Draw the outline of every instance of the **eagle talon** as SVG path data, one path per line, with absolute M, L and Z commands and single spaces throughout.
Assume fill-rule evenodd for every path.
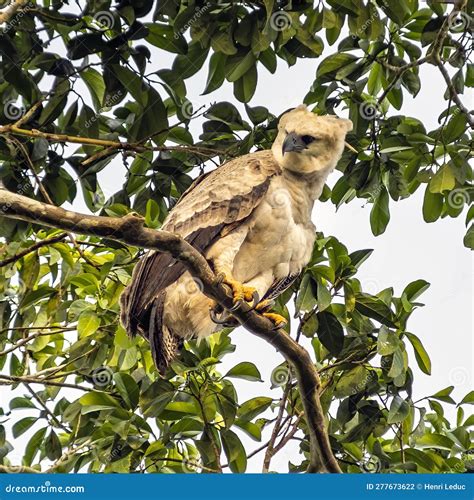
M 275 301 L 271 299 L 265 299 L 256 304 L 253 309 L 258 312 L 262 313 L 267 312 L 275 305 Z
M 221 325 L 227 325 L 228 321 L 228 318 L 223 317 L 219 317 L 216 312 L 212 307 L 209 312 L 211 320 L 216 324 Z
M 256 309 L 257 308 L 260 301 L 260 298 L 258 293 L 255 289 L 252 295 L 252 300 L 251 307 L 252 309 Z
M 252 303 L 252 306 L 258 299 L 258 294 L 255 288 L 248 286 L 243 284 L 238 281 L 228 277 L 223 273 L 219 273 L 216 278 L 216 281 L 220 284 L 224 284 L 230 287 L 231 289 L 235 306 L 230 310 L 234 311 L 239 308 L 243 301 Z
M 264 312 L 262 315 L 267 318 L 275 324 L 274 329 L 277 330 L 286 325 L 287 323 L 287 319 L 282 316 L 276 313 L 274 313 Z
M 241 299 L 235 301 L 235 297 L 234 299 L 234 305 L 229 309 L 227 309 L 231 312 L 234 312 L 238 310 L 242 305 L 244 301 Z

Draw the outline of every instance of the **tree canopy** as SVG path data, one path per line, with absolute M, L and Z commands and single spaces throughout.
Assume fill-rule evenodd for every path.
M 449 216 L 466 219 L 465 247 L 474 248 L 472 170 L 470 166 L 474 117 L 464 103 L 464 92 L 474 85 L 474 66 L 469 59 L 472 52 L 472 0 L 450 4 L 433 1 L 342 0 L 275 2 L 149 0 L 112 2 L 107 0 L 38 2 L 16 0 L 0 12 L 0 179 L 4 189 L 49 205 L 72 207 L 82 199 L 91 213 L 112 219 L 142 215 L 144 227 L 158 230 L 169 210 L 198 174 L 233 157 L 272 146 L 279 116 L 253 100 L 261 71 L 276 72 L 279 64 L 295 65 L 301 58 L 314 58 L 315 75 L 308 75 L 305 103 L 318 114 L 342 113 L 354 122 L 348 148 L 337 167 L 343 174 L 332 188 L 326 185 L 321 200 L 338 206 L 362 198 L 372 205 L 369 223 L 374 235 L 382 235 L 390 221 L 390 205 L 423 190 L 423 218 L 428 224 Z M 111 234 L 76 231 L 59 218 L 48 225 L 37 207 L 38 219 L 19 220 L 9 202 L 0 204 L 0 384 L 11 388 L 11 397 L 0 403 L 0 471 L 183 472 L 246 472 L 248 457 L 261 452 L 264 471 L 272 470 L 271 458 L 291 442 L 298 441 L 299 449 L 288 465 L 289 471 L 304 472 L 310 466 L 313 426 L 297 381 L 299 370 L 286 361 L 275 367 L 260 396 L 242 402 L 234 386 L 234 379 L 261 381 L 259 367 L 245 358 L 225 374 L 220 372 L 219 362 L 236 348 L 227 329 L 202 342 L 189 341 L 165 377 L 159 377 L 144 339 L 129 339 L 119 322 L 118 300 L 145 245 L 129 244 Z M 474 417 L 465 413 L 474 401 L 474 391 L 455 403 L 452 386 L 436 390 L 421 401 L 412 401 L 413 363 L 425 374 L 432 372 L 429 354 L 408 322 L 429 282 L 414 277 L 398 297 L 391 288 L 368 294 L 356 273 L 370 255 L 370 249 L 349 249 L 334 236 L 318 233 L 311 261 L 297 282 L 277 300 L 276 311 L 290 318 L 287 335 L 308 351 L 321 382 L 316 395 L 325 419 L 328 441 L 339 468 L 345 472 L 463 472 L 473 466 L 470 434 Z M 427 130 L 422 117 L 401 114 L 404 98 L 416 96 L 424 84 L 446 88 L 436 129 Z M 188 97 L 187 87 L 201 71 L 208 75 L 202 92 L 213 104 L 198 108 Z M 102 172 L 125 166 L 122 189 L 110 194 L 100 182 Z M 421 81 L 420 68 L 429 64 L 437 70 L 438 82 Z M 214 102 L 212 96 L 227 81 L 234 87 L 227 100 Z M 21 462 L 12 460 L 20 436 L 28 436 Z M 458 404 L 456 422 L 446 420 L 444 405 Z M 170 66 L 161 64 L 162 54 L 174 56 Z

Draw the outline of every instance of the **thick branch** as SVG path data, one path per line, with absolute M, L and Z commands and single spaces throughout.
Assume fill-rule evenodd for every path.
M 154 230 L 143 227 L 141 218 L 131 214 L 121 218 L 86 215 L 50 205 L 10 192 L 0 188 L 0 215 L 57 228 L 85 235 L 107 238 L 122 242 L 128 245 L 167 252 L 184 264 L 193 276 L 200 280 L 204 293 L 228 310 L 232 309 L 234 305 L 232 297 L 218 280 L 204 257 L 193 247 L 177 235 L 167 232 Z M 309 430 L 311 454 L 309 472 L 341 472 L 331 449 L 318 392 L 320 384 L 319 377 L 308 352 L 282 330 L 275 331 L 272 323 L 266 318 L 254 311 L 244 303 L 237 311 L 233 311 L 234 315 L 246 329 L 270 343 L 293 365 L 298 381 L 301 398 L 304 404 L 305 416 Z

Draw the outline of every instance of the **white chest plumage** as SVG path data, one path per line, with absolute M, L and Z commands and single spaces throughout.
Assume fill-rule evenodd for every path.
M 313 202 L 301 187 L 290 184 L 282 176 L 273 180 L 265 197 L 255 211 L 249 223 L 249 229 L 246 237 L 234 261 L 234 272 L 242 281 L 247 282 L 270 270 L 273 281 L 298 273 L 310 261 L 315 235 L 315 227 L 312 223 L 310 218 Z

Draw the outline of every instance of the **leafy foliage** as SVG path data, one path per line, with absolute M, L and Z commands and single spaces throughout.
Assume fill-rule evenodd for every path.
M 81 13 L 61 0 L 27 3 L 0 29 L 0 51 L 3 62 L 0 75 L 0 177 L 6 189 L 58 205 L 77 202 L 81 195 L 91 213 L 121 216 L 133 210 L 141 214 L 150 228 L 159 228 L 173 203 L 208 164 L 272 145 L 278 118 L 263 106 L 250 105 L 262 70 L 274 73 L 281 61 L 293 66 L 301 58 L 320 58 L 326 44 L 332 53 L 319 61 L 304 101 L 320 114 L 346 109 L 355 127 L 348 140 L 360 153 L 346 152 L 338 166 L 344 174 L 332 189 L 326 186 L 322 198 L 339 206 L 358 197 L 373 203 L 369 222 L 375 235 L 383 234 L 390 219 L 390 204 L 424 189 L 423 216 L 426 222 L 460 216 L 473 197 L 469 134 L 472 118 L 458 97 L 474 82 L 469 43 L 471 18 L 464 11 L 450 16 L 442 3 L 429 2 L 421 9 L 416 0 L 401 0 L 395 9 L 389 2 L 310 1 L 246 3 L 208 1 L 140 2 L 96 0 L 81 3 Z M 289 466 L 292 471 L 304 471 L 309 451 L 307 428 L 293 374 L 285 363 L 275 368 L 271 386 L 282 388 L 278 400 L 265 395 L 241 402 L 232 380 L 262 381 L 258 367 L 244 360 L 222 376 L 218 362 L 235 349 L 226 330 L 199 344 L 191 341 L 165 378 L 157 376 L 147 344 L 141 339 L 128 339 L 118 320 L 118 299 L 142 251 L 98 238 L 74 238 L 51 230 L 1 217 L 0 235 L 4 240 L 0 276 L 0 382 L 23 394 L 1 405 L 2 422 L 13 421 L 11 437 L 0 424 L 0 464 L 65 471 L 147 472 L 246 471 L 249 452 L 242 443 L 243 434 L 260 443 L 263 431 L 280 424 L 280 435 L 300 438 L 300 453 Z M 447 422 L 442 404 L 454 404 L 451 386 L 417 402 L 412 400 L 413 372 L 408 363 L 411 352 L 420 370 L 430 375 L 431 362 L 420 338 L 407 325 L 428 283 L 420 279 L 408 284 L 399 298 L 389 288 L 370 295 L 355 276 L 371 250 L 350 251 L 335 238 L 319 234 L 310 263 L 299 281 L 277 301 L 278 313 L 297 315 L 290 334 L 309 341 L 323 382 L 321 395 L 333 448 L 344 471 L 463 472 L 469 464 L 473 418 L 464 412 L 474 400 L 471 392 L 458 404 L 456 423 Z M 421 87 L 420 66 L 431 62 L 440 68 L 440 81 L 446 84 L 446 105 L 436 129 L 428 131 L 420 118 L 397 114 L 407 97 L 417 95 Z M 235 99 L 244 104 L 246 117 L 231 102 L 216 102 L 202 111 L 187 99 L 186 81 L 207 70 L 204 94 L 211 96 L 226 81 L 232 84 Z M 127 170 L 121 190 L 107 194 L 99 174 L 121 163 Z M 174 55 L 171 67 L 151 68 L 150 58 L 157 50 Z M 29 436 L 21 464 L 11 460 L 16 437 Z M 473 207 L 467 211 L 465 245 L 473 249 Z M 199 138 L 190 131 L 198 117 L 203 122 Z M 284 416 L 275 423 L 271 410 Z

